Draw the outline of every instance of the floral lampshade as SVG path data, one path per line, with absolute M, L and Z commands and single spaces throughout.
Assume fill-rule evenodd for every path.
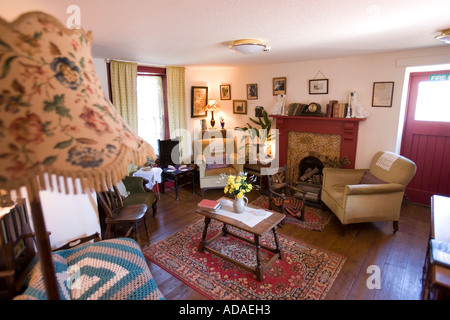
M 58 21 L 47 14 L 35 12 L 22 15 L 16 21 L 9 23 L 0 18 L 0 189 L 16 190 L 25 185 L 37 190 L 45 188 L 43 181 L 43 173 L 53 174 L 66 178 L 79 178 L 83 189 L 91 189 L 98 190 L 116 183 L 126 175 L 129 163 L 144 164 L 148 157 L 155 159 L 154 149 L 135 134 L 117 113 L 114 107 L 106 97 L 96 74 L 91 54 L 92 44 L 92 32 L 85 33 L 82 29 L 67 29 Z
M 206 107 L 206 111 L 218 111 L 220 110 L 220 106 L 217 102 L 216 100 L 209 100 L 209 101 Z

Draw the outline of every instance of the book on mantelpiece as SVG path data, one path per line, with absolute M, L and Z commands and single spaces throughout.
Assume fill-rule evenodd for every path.
M 217 210 L 222 208 L 222 206 L 220 202 L 215 200 L 204 199 L 198 203 L 198 205 L 201 209 L 202 208 L 210 210 Z
M 344 118 L 347 116 L 348 108 L 348 103 L 343 103 L 333 102 L 332 106 L 331 115 L 334 118 Z
M 332 117 L 333 115 L 333 105 L 339 101 L 336 100 L 329 100 L 331 101 L 327 104 L 326 117 Z

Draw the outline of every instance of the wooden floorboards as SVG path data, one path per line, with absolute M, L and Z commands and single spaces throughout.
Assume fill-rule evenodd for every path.
M 398 233 L 393 234 L 392 222 L 361 223 L 347 226 L 343 235 L 340 221 L 334 216 L 322 232 L 305 230 L 286 223 L 284 228 L 279 228 L 279 234 L 286 235 L 304 242 L 346 256 L 346 261 L 334 284 L 325 299 L 336 300 L 415 300 L 421 298 L 422 284 L 422 270 L 425 257 L 430 229 L 430 208 L 410 203 L 404 203 L 402 207 Z M 201 216 L 195 213 L 198 202 L 202 199 L 198 188 L 194 195 L 191 188 L 181 189 L 179 195 L 179 201 L 175 200 L 175 191 L 168 191 L 159 199 L 157 216 L 148 220 L 150 243 L 154 243 L 165 238 L 195 222 L 202 220 Z M 152 273 L 161 291 L 168 300 L 200 300 L 206 298 L 152 262 L 148 261 Z M 380 272 L 381 289 L 369 289 L 367 285 L 368 278 L 374 274 L 367 269 L 371 266 L 378 267 Z M 222 190 L 210 190 L 205 193 L 205 198 L 216 199 L 223 196 Z M 255 190 L 248 194 L 249 200 L 254 200 L 260 195 L 259 191 Z M 146 247 L 145 237 L 141 234 L 140 241 L 142 247 Z

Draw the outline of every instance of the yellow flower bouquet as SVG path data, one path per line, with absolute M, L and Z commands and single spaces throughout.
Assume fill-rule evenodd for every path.
M 224 193 L 236 196 L 237 198 L 242 199 L 245 193 L 250 192 L 253 188 L 252 184 L 256 179 L 255 175 L 247 178 L 247 173 L 240 172 L 238 175 L 231 175 L 222 174 L 222 178 L 226 179 L 227 183 L 224 189 Z

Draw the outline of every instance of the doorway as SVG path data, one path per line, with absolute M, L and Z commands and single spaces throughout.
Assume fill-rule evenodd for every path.
M 450 196 L 450 69 L 440 71 L 414 72 L 410 74 L 405 120 L 400 153 L 415 162 L 417 166 L 416 174 L 406 189 L 406 195 L 410 201 L 421 204 L 430 205 L 430 199 L 433 194 Z

